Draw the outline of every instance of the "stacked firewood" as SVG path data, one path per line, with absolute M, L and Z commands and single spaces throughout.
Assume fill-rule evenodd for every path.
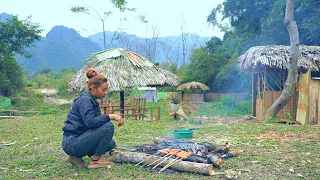
M 231 146 L 229 143 L 221 144 L 204 142 L 200 143 L 190 142 L 182 140 L 173 139 L 159 138 L 155 138 L 154 141 L 157 145 L 153 148 L 157 149 L 168 148 L 176 149 L 180 149 L 186 151 L 191 152 L 191 155 L 186 158 L 187 161 L 194 162 L 202 163 L 213 164 L 214 167 L 221 168 L 222 166 L 222 160 L 227 158 L 234 157 L 238 155 L 238 152 L 234 151 L 230 151 Z

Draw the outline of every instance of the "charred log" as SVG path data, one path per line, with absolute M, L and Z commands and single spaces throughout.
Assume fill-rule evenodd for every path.
M 203 156 L 209 154 L 214 154 L 218 153 L 223 154 L 227 153 L 231 147 L 231 145 L 227 143 L 223 144 L 211 143 L 206 142 L 196 143 L 182 140 L 174 139 L 169 139 L 161 137 L 157 137 L 155 138 L 154 139 L 154 143 L 157 144 L 156 149 L 171 148 L 177 148 L 182 149 L 188 151 L 192 151 L 194 155 L 195 154 L 201 156 Z
M 209 175 L 209 176 L 214 175 L 214 173 L 212 164 L 198 163 L 186 161 L 177 161 L 176 163 L 172 164 L 173 165 L 168 168 L 183 172 L 198 173 L 198 174 Z M 138 163 L 144 160 L 145 160 L 144 163 L 149 164 L 155 161 L 161 159 L 159 158 L 161 157 L 148 154 L 135 152 L 119 152 L 111 159 L 113 162 L 120 163 Z M 163 167 L 169 163 L 170 163 L 175 160 L 170 158 L 161 163 L 161 164 L 158 165 L 161 167 Z

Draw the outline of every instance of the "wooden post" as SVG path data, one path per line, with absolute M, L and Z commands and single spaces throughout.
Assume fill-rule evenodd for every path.
M 124 116 L 124 91 L 120 91 L 120 114 L 123 118 Z
M 252 72 L 252 116 L 256 117 L 255 116 L 255 108 L 254 105 L 255 107 L 254 98 L 254 83 L 255 85 L 254 80 L 254 75 Z
M 151 120 L 153 120 L 153 108 L 151 108 Z
M 263 92 L 263 97 L 265 97 L 266 89 L 267 81 L 267 77 L 266 68 L 267 68 L 265 65 L 264 71 L 263 84 L 264 82 L 263 87 L 264 85 Z

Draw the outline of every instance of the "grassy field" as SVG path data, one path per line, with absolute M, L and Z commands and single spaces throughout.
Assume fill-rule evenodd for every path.
M 68 110 L 64 109 L 51 114 L 34 116 L 24 119 L 0 119 L 0 179 L 122 179 L 226 179 L 226 176 L 241 179 L 320 179 L 320 126 L 308 126 L 258 123 L 253 120 L 247 120 L 241 123 L 224 124 L 220 123 L 208 124 L 193 124 L 182 121 L 174 121 L 164 114 L 161 121 L 146 122 L 127 119 L 124 127 L 116 127 L 114 138 L 119 146 L 128 147 L 153 143 L 153 137 L 170 136 L 173 129 L 197 127 L 201 128 L 195 131 L 192 141 L 199 142 L 229 142 L 233 145 L 231 149 L 240 152 L 239 156 L 225 160 L 221 169 L 214 169 L 218 174 L 210 177 L 201 175 L 179 172 L 158 174 L 150 169 L 137 167 L 132 164 L 115 164 L 109 169 L 98 169 L 76 168 L 65 162 L 66 155 L 61 148 L 62 126 Z M 89 158 L 84 158 L 88 164 Z

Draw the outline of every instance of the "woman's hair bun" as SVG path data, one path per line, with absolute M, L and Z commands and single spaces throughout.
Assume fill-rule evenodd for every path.
M 97 75 L 99 73 L 93 69 L 89 69 L 91 70 L 88 70 L 86 74 L 87 78 L 89 78 L 89 79 Z

